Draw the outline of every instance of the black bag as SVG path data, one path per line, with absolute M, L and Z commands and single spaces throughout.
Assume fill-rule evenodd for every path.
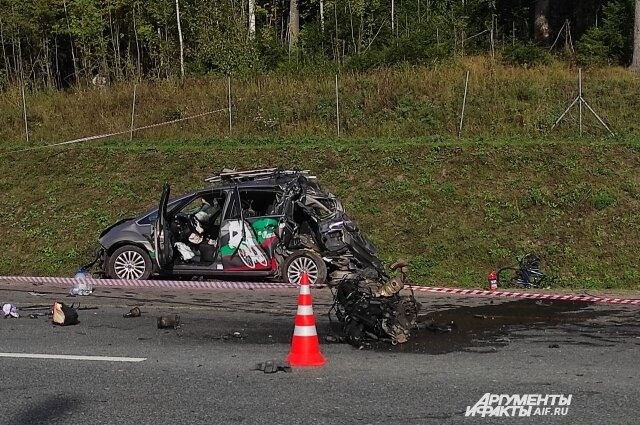
M 69 325 L 74 325 L 78 323 L 78 313 L 76 309 L 63 303 L 55 302 L 52 307 L 52 323 L 58 325 L 64 326 Z

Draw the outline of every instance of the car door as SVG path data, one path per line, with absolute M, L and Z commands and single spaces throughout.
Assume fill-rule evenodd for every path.
M 166 269 L 170 267 L 173 257 L 172 237 L 169 229 L 167 215 L 167 207 L 170 194 L 170 187 L 168 183 L 164 183 L 163 189 L 159 205 L 157 217 L 154 223 L 153 232 L 153 237 L 155 249 L 155 258 L 160 270 Z
M 244 217 L 240 192 L 236 185 L 231 191 L 224 213 L 218 245 L 219 249 L 219 257 L 224 271 L 265 271 L 275 269 L 273 254 L 260 245 L 264 239 L 265 233 L 257 234 L 251 222 L 259 217 L 248 218 Z M 258 223 L 263 232 L 265 223 L 262 221 Z

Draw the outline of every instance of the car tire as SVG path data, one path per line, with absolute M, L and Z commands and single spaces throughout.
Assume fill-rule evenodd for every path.
M 149 278 L 152 272 L 152 262 L 147 252 L 142 248 L 132 245 L 126 245 L 117 249 L 109 256 L 108 265 L 108 276 L 113 279 L 140 280 L 145 280 Z
M 321 285 L 325 283 L 327 278 L 327 268 L 325 262 L 316 252 L 308 250 L 298 250 L 289 255 L 286 259 L 283 266 L 282 275 L 285 281 L 290 283 L 299 284 L 303 271 L 307 271 L 309 278 L 309 283 L 314 284 Z

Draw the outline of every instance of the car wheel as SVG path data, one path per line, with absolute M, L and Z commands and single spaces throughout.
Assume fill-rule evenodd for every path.
M 117 249 L 109 256 L 108 271 L 109 277 L 115 279 L 138 280 L 148 279 L 152 271 L 152 265 L 151 260 L 146 251 L 136 246 L 128 245 Z
M 324 260 L 315 252 L 307 250 L 296 251 L 286 258 L 283 268 L 283 276 L 287 282 L 292 283 L 299 284 L 303 272 L 307 271 L 309 278 L 309 284 L 325 284 L 327 276 L 327 269 Z

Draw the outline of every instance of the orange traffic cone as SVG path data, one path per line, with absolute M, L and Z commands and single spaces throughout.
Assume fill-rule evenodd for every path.
M 327 362 L 320 351 L 318 338 L 316 329 L 309 283 L 309 278 L 307 272 L 303 272 L 300 281 L 300 289 L 298 301 L 298 307 L 295 322 L 295 327 L 292 342 L 291 350 L 287 358 L 291 366 L 322 366 Z

